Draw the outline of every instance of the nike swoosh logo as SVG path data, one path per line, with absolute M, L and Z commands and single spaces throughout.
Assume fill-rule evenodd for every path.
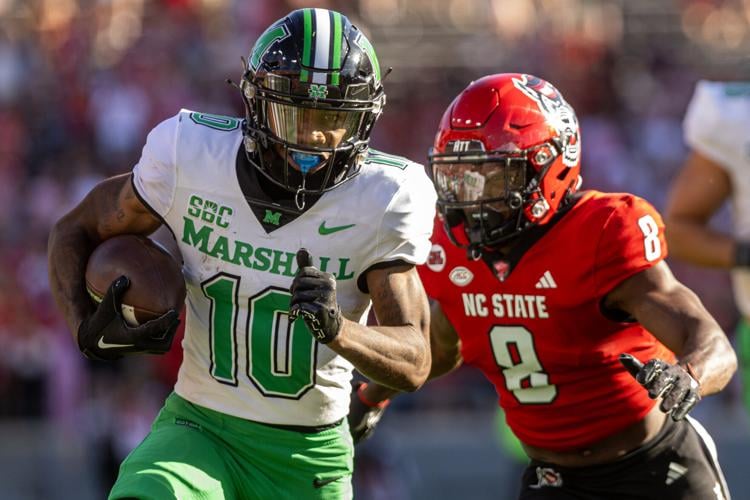
M 318 231 L 320 235 L 327 235 L 344 230 L 354 227 L 357 224 L 341 225 L 343 226 L 325 227 L 325 221 L 323 221 L 319 227 Z
M 337 481 L 346 476 L 344 475 L 340 475 L 342 476 L 337 476 L 329 478 L 322 479 L 320 478 L 316 478 L 313 480 L 313 484 L 314 488 L 318 489 L 323 487 L 329 484 Z
M 134 347 L 134 344 L 112 344 L 104 342 L 103 337 L 98 339 L 98 344 L 97 342 L 98 347 L 102 349 L 121 348 Z

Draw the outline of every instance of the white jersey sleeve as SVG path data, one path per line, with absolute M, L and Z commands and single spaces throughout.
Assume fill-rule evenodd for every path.
M 750 124 L 750 115 L 746 114 L 750 107 L 750 85 L 742 83 L 699 81 L 687 110 L 683 125 L 685 140 L 689 147 L 723 167 L 730 174 L 740 169 L 745 171 L 748 158 L 745 149 L 745 132 Z
M 180 119 L 179 114 L 160 123 L 149 133 L 139 161 L 133 170 L 133 183 L 138 195 L 150 208 L 163 217 L 169 212 L 173 204 L 177 181 L 176 163 L 177 136 Z
M 424 264 L 431 247 L 430 239 L 435 215 L 436 194 L 432 183 L 427 176 L 422 165 L 412 163 L 406 168 L 407 172 L 398 190 L 393 196 L 380 224 L 374 248 L 360 271 L 365 271 L 373 265 L 382 262 L 401 260 L 417 265 Z
M 716 163 L 727 172 L 731 180 L 732 191 L 733 233 L 736 239 L 743 241 L 750 241 L 750 142 L 747 131 L 750 126 L 750 82 L 716 82 L 700 81 L 697 86 L 685 118 L 684 125 L 685 138 L 689 147 Z M 750 269 L 736 268 L 731 271 L 736 302 L 739 308 L 746 317 L 750 317 Z

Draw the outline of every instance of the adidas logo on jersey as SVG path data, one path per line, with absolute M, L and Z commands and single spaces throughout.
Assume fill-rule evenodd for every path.
M 684 476 L 688 469 L 684 466 L 674 462 L 670 462 L 668 467 L 667 478 L 665 482 L 666 485 L 670 485 L 683 476 Z
M 541 277 L 538 281 L 535 286 L 537 289 L 550 288 L 557 288 L 557 285 L 551 274 L 548 269 Z

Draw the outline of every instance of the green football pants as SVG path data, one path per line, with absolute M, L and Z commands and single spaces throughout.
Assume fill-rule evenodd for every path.
M 300 432 L 271 426 L 223 414 L 191 403 L 173 393 L 168 397 L 149 434 L 121 465 L 118 478 L 108 499 L 166 500 L 170 499 L 189 500 L 319 499 L 325 500 L 352 499 L 353 447 L 346 419 L 333 428 L 315 432 Z

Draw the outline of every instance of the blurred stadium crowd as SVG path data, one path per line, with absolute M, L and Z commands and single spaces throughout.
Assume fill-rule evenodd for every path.
M 46 272 L 46 244 L 49 227 L 101 178 L 130 170 L 151 127 L 184 107 L 211 113 L 240 115 L 241 99 L 223 79 L 239 77 L 240 61 L 264 27 L 287 12 L 303 6 L 327 7 L 344 12 L 370 35 L 383 67 L 394 67 L 385 84 L 389 102 L 371 141 L 377 147 L 424 162 L 439 118 L 451 98 L 473 78 L 492 72 L 530 72 L 555 83 L 576 109 L 582 124 L 584 186 L 592 188 L 634 192 L 662 209 L 668 181 L 685 156 L 680 120 L 697 78 L 748 79 L 750 36 L 750 1 L 691 0 L 655 2 L 647 0 L 438 0 L 280 1 L 246 0 L 0 0 L 0 381 L 0 434 L 9 433 L 4 423 L 39 421 L 88 444 L 85 459 L 97 464 L 100 488 L 106 488 L 121 458 L 142 438 L 171 383 L 180 357 L 130 360 L 109 366 L 86 362 L 79 354 L 51 299 Z M 493 406 L 493 391 L 476 374 L 462 371 L 394 404 L 388 419 L 397 423 L 400 414 Z M 737 319 L 725 274 L 672 263 L 680 278 L 696 291 L 729 333 Z M 359 498 L 398 498 L 375 481 L 383 466 L 365 447 L 357 480 Z M 736 405 L 736 387 L 708 404 Z M 723 211 L 717 223 L 728 226 L 728 211 Z

